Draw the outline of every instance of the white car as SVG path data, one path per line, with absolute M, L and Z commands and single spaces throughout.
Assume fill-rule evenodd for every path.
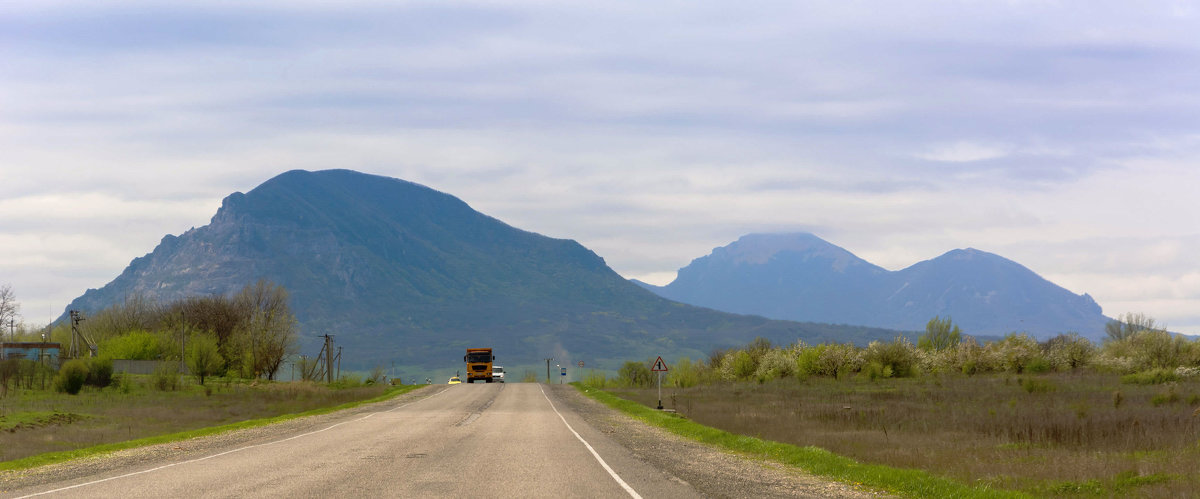
M 504 367 L 493 365 L 492 372 L 493 382 L 498 382 L 503 383 L 505 379 Z

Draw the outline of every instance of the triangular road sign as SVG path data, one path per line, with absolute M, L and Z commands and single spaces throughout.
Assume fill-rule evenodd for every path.
M 658 356 L 651 370 L 651 371 L 656 372 L 664 372 L 668 371 L 667 365 L 666 365 L 661 356 Z

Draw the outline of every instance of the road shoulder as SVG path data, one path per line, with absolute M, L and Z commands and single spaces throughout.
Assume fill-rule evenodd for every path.
M 876 492 L 857 488 L 852 485 L 825 479 L 785 465 L 735 454 L 678 436 L 662 429 L 645 424 L 585 396 L 573 387 L 564 385 L 547 385 L 548 391 L 595 429 L 625 447 L 639 459 L 687 483 L 706 497 L 852 497 L 856 498 L 883 497 Z

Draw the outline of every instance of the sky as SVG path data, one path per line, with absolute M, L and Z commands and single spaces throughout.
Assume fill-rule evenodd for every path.
M 1109 316 L 1139 311 L 1180 332 L 1200 334 L 1200 81 L 1200 3 L 1176 1 L 946 1 L 372 2 L 122 2 L 38 0 L 0 2 L 0 286 L 11 285 L 26 323 L 45 324 L 86 289 L 102 287 L 164 237 L 207 224 L 227 194 L 247 191 L 285 170 L 346 168 L 413 181 L 462 198 L 472 207 L 516 227 L 584 244 L 625 277 L 666 285 L 688 262 L 749 233 L 808 231 L 892 271 L 958 248 L 974 247 L 1012 259 L 1077 294 L 1090 293 Z

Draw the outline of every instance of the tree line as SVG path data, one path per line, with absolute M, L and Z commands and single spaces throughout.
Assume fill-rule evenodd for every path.
M 297 322 L 289 307 L 287 289 L 265 280 L 261 280 L 229 295 L 194 296 L 163 303 L 135 294 L 86 318 L 80 325 L 81 332 L 98 347 L 98 357 L 89 359 L 63 359 L 62 366 L 54 376 L 53 386 L 60 391 L 77 394 L 83 384 L 105 387 L 112 379 L 112 360 L 117 359 L 162 361 L 164 368 L 160 378 L 167 380 L 177 379 L 178 367 L 181 360 L 202 385 L 209 376 L 226 376 L 275 379 L 287 355 L 296 352 Z M 51 368 L 33 360 L 13 360 L 0 361 L 0 396 L 13 384 L 33 389 L 38 375 Z M 50 331 L 49 340 L 65 346 L 59 353 L 66 355 L 65 345 L 70 344 L 72 334 L 69 324 L 61 323 Z M 46 329 L 30 330 L 22 328 L 20 339 L 28 341 L 39 339 Z M 7 300 L 2 313 L 11 316 L 15 311 L 14 300 Z M 0 295 L 11 299 L 11 289 L 6 286 Z
M 958 374 L 970 376 L 987 373 L 1031 374 L 1089 369 L 1159 382 L 1200 375 L 1200 340 L 1171 333 L 1143 314 L 1127 314 L 1108 324 L 1105 338 L 1099 345 L 1075 333 L 1065 333 L 1041 342 L 1024 333 L 1012 333 L 996 341 L 982 342 L 965 334 L 948 318 L 933 317 L 916 343 L 900 335 L 891 342 L 873 341 L 864 348 L 848 343 L 811 345 L 798 341 L 790 345 L 773 345 L 766 338 L 757 338 L 745 347 L 714 351 L 705 359 L 695 361 L 685 358 L 677 360 L 665 377 L 664 384 L 681 387 L 717 382 L 750 381 L 766 382 L 774 379 L 819 376 L 839 378 L 858 376 L 870 379 L 919 376 L 929 374 Z M 613 383 L 618 386 L 649 387 L 654 379 L 647 362 L 631 361 L 622 365 L 615 380 L 589 379 L 585 381 L 595 384 Z

